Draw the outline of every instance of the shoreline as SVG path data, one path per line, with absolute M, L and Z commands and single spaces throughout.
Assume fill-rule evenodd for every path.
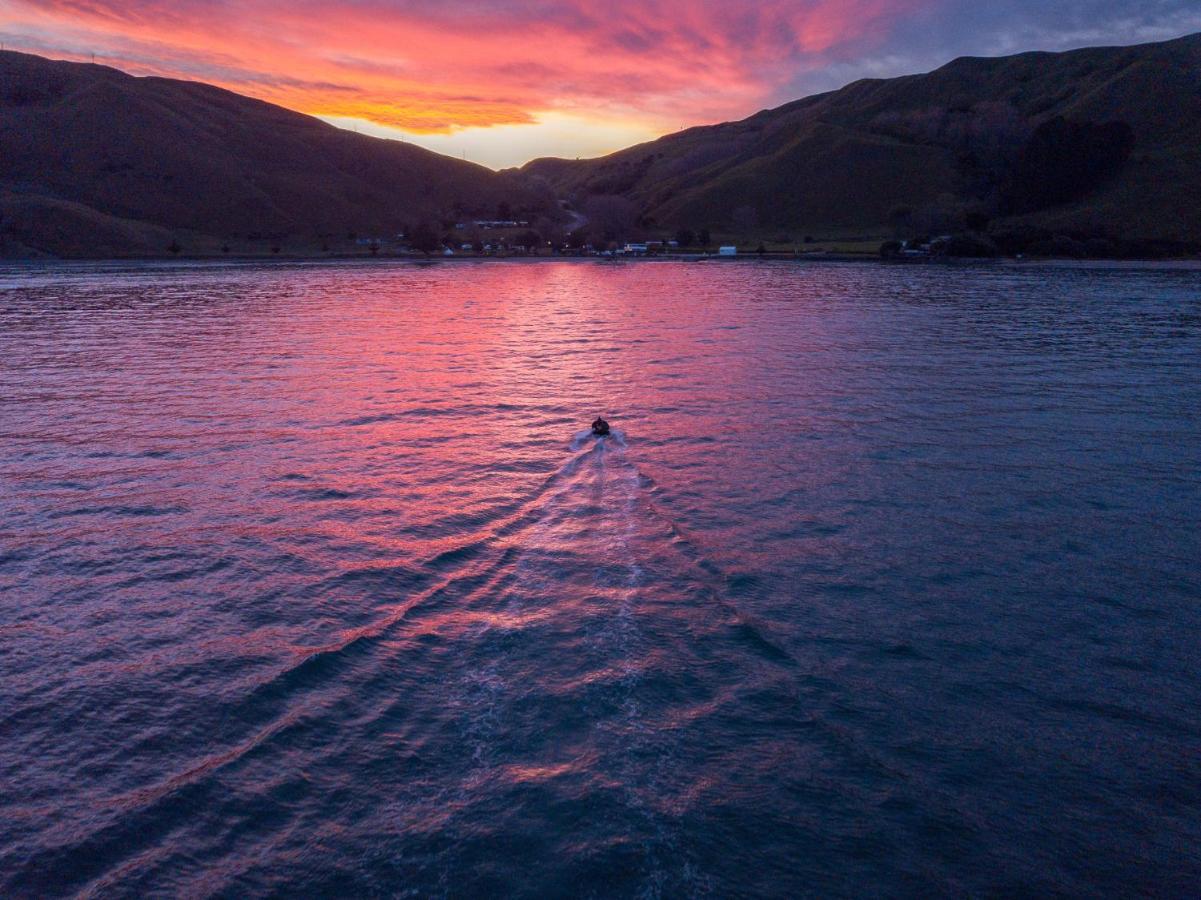
M 951 266 L 978 265 L 1020 265 L 1043 264 L 1103 265 L 1117 268 L 1152 264 L 1201 268 L 1201 256 L 1087 258 L 1065 257 L 930 257 L 915 259 L 887 259 L 867 254 L 841 253 L 815 253 L 795 255 L 746 253 L 731 257 L 712 254 L 680 254 L 651 256 L 607 257 L 574 255 L 514 256 L 433 256 L 426 258 L 396 255 L 331 254 L 211 255 L 88 257 L 0 257 L 0 267 L 25 267 L 89 265 L 202 264 L 291 264 L 350 263 L 422 266 L 451 265 L 585 263 L 604 265 L 689 263 L 746 264 L 857 263 L 901 267 L 928 265 Z

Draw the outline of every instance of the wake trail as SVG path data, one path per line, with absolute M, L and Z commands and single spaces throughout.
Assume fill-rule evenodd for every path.
M 530 531 L 541 521 L 547 520 L 578 487 L 577 473 L 591 461 L 603 468 L 605 452 L 609 446 L 625 449 L 625 436 L 615 429 L 610 438 L 599 438 L 583 449 L 591 432 L 586 431 L 574 436 L 570 445 L 576 454 L 550 475 L 508 515 L 453 547 L 440 552 L 421 565 L 420 569 L 435 576 L 434 582 L 385 609 L 382 616 L 364 625 L 342 631 L 335 640 L 319 645 L 295 648 L 293 661 L 278 671 L 255 692 L 260 697 L 288 693 L 300 686 L 307 674 L 323 670 L 330 661 L 384 637 L 418 610 L 428 608 L 452 596 L 467 599 L 496 586 L 515 557 L 521 555 L 522 540 L 509 540 L 524 531 Z M 334 589 L 337 582 L 363 575 L 388 574 L 389 567 L 368 567 L 341 573 L 325 583 L 325 589 Z M 466 585 L 470 588 L 466 596 L 455 588 Z M 597 506 L 603 505 L 603 497 L 597 497 Z
M 603 623 L 591 636 L 620 672 L 619 680 L 634 683 L 650 651 L 638 627 L 639 606 L 666 604 L 661 592 L 673 593 L 676 603 L 705 599 L 723 608 L 750 643 L 772 662 L 795 668 L 799 663 L 764 627 L 750 618 L 722 591 L 727 577 L 647 495 L 655 486 L 629 457 L 627 436 L 616 429 L 610 436 L 593 439 L 589 431 L 574 435 L 569 445 L 575 454 L 549 476 L 508 516 L 462 543 L 431 558 L 422 566 L 434 581 L 389 606 L 374 621 L 345 630 L 324 644 L 295 648 L 291 660 L 258 683 L 239 702 L 242 720 L 253 728 L 266 728 L 310 691 L 348 686 L 346 676 L 375 683 L 388 660 L 375 660 L 362 669 L 375 647 L 420 615 L 434 616 L 427 630 L 417 626 L 409 638 L 439 629 L 438 609 L 457 616 L 476 611 L 480 615 L 456 639 L 480 643 L 490 631 L 518 629 L 540 617 L 577 615 L 583 621 Z M 495 697 L 498 675 L 476 672 Z M 655 566 L 660 588 L 648 588 L 647 565 Z M 672 653 L 697 653 L 674 636 Z M 666 550 L 685 562 L 685 572 L 663 557 Z M 657 628 L 667 630 L 671 622 L 662 620 Z M 684 585 L 694 586 L 690 597 Z
M 629 457 L 626 435 L 615 429 L 610 436 L 593 439 L 588 430 L 575 435 L 569 445 L 575 454 L 549 476 L 509 516 L 466 541 L 429 559 L 422 568 L 433 581 L 388 606 L 371 622 L 340 632 L 335 639 L 319 645 L 295 647 L 290 660 L 255 685 L 241 702 L 250 722 L 275 719 L 262 713 L 339 680 L 353 664 L 362 664 L 374 648 L 408 622 L 415 623 L 411 638 L 424 632 L 417 618 L 431 617 L 424 630 L 435 633 L 443 624 L 438 616 L 456 616 L 467 628 L 460 638 L 479 642 L 491 629 L 519 627 L 541 618 L 573 612 L 586 619 L 607 618 L 616 630 L 608 637 L 620 642 L 612 646 L 629 676 L 636 665 L 620 643 L 631 640 L 636 605 L 664 604 L 663 590 L 678 593 L 686 583 L 692 585 L 692 596 L 675 602 L 707 601 L 722 608 L 745 643 L 774 664 L 796 669 L 802 664 L 769 630 L 725 594 L 728 578 L 651 498 L 655 485 Z M 648 591 L 646 567 L 654 563 L 661 587 Z M 684 562 L 682 568 L 663 558 L 666 550 Z M 376 568 L 340 574 L 339 579 L 380 570 Z M 672 652 L 699 652 L 684 645 Z M 370 667 L 377 669 L 386 663 L 377 659 Z M 354 674 L 371 676 L 360 668 Z

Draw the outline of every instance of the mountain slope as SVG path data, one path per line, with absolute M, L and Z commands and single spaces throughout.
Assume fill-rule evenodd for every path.
M 763 234 L 769 229 L 887 233 L 908 228 L 951 228 L 991 220 L 992 229 L 1038 226 L 1061 232 L 1201 243 L 1201 34 L 1168 42 L 1121 48 L 1095 48 L 1062 53 L 1029 53 L 999 59 L 961 58 L 929 74 L 855 82 L 840 90 L 803 99 L 738 122 L 695 128 L 592 161 L 534 160 L 521 173 L 584 206 L 592 196 L 616 194 L 629 199 L 650 227 L 684 226 Z M 1031 184 L 1045 184 L 1044 196 L 1031 202 Z M 1132 137 L 1132 147 L 1120 148 L 1122 134 Z M 1080 181 L 1068 191 L 1055 187 Z
M 391 234 L 420 219 L 475 212 L 493 214 L 499 203 L 532 210 L 547 201 L 515 178 L 401 142 L 378 139 L 334 128 L 320 120 L 203 84 L 158 78 L 136 78 L 104 66 L 52 61 L 26 54 L 0 51 L 0 230 L 14 244 L 66 255 L 113 255 L 164 251 L 163 238 L 179 233 L 192 242 L 257 237 L 284 243 L 319 240 L 322 235 Z

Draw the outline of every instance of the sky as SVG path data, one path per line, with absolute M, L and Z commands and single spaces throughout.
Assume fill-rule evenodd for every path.
M 885 77 L 932 69 L 956 57 L 1162 40 L 1201 30 L 1201 0 L 756 0 L 438 0 L 0 0 L 0 40 L 6 48 L 58 58 L 101 62 L 129 72 L 201 80 L 318 116 L 342 127 L 404 140 L 500 169 L 540 156 L 587 157 L 604 154 L 685 127 L 734 119 L 863 77 Z

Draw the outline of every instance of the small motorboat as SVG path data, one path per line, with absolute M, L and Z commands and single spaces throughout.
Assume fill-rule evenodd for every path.
M 605 436 L 610 434 L 610 427 L 608 422 L 599 416 L 592 424 L 591 429 L 594 436 Z

